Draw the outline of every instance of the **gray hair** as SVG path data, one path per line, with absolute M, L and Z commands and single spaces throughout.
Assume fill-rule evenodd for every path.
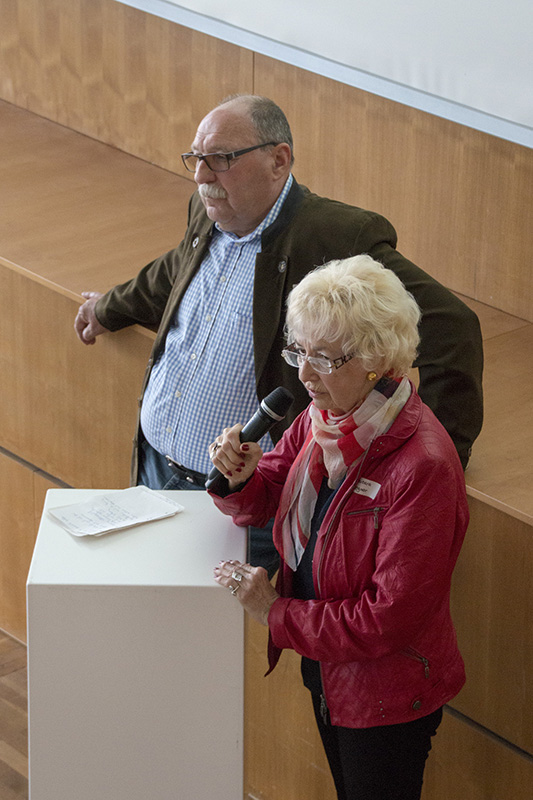
M 376 369 L 377 365 L 383 373 L 399 377 L 405 374 L 415 359 L 419 340 L 418 328 L 421 312 L 413 297 L 394 273 L 367 255 L 361 255 L 342 260 L 333 261 L 310 272 L 290 293 L 287 303 L 286 331 L 289 342 L 314 340 L 341 341 L 344 354 L 356 353 L 365 369 Z
M 294 153 L 292 133 L 287 119 L 281 108 L 272 100 L 264 96 L 248 94 L 235 94 L 226 98 L 218 104 L 217 108 L 233 101 L 243 101 L 248 111 L 250 119 L 256 131 L 260 141 L 273 141 L 277 143 L 288 143 L 291 149 L 291 167 L 294 162 Z

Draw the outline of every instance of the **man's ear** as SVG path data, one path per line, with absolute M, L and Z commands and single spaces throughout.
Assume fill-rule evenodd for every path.
M 289 173 L 291 164 L 292 154 L 290 146 L 286 143 L 280 143 L 273 148 L 273 170 L 276 177 L 280 177 Z

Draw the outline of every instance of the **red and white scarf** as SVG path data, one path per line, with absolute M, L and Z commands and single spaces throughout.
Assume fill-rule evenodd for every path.
M 374 439 L 388 430 L 405 404 L 411 393 L 411 385 L 406 377 L 399 382 L 389 378 L 382 378 L 357 409 L 340 418 L 331 416 L 328 411 L 321 411 L 312 403 L 308 409 L 311 419 L 311 427 L 304 443 L 288 474 L 280 501 L 279 515 L 276 522 L 278 546 L 281 545 L 281 556 L 294 571 L 298 566 L 310 535 L 310 527 L 323 477 L 327 475 L 330 488 L 337 489 L 349 469 L 357 464 Z

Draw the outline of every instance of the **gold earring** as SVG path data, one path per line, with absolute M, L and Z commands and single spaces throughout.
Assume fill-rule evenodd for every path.
M 367 374 L 367 380 L 371 381 L 375 381 L 377 377 L 377 373 L 376 373 L 373 371 L 372 371 Z

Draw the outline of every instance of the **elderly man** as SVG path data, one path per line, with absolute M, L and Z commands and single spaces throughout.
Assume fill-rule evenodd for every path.
M 201 121 L 190 151 L 181 157 L 199 187 L 190 200 L 188 226 L 180 246 L 146 266 L 135 278 L 103 295 L 89 291 L 74 324 L 81 342 L 92 344 L 98 335 L 137 323 L 159 328 L 143 384 L 142 400 L 131 480 L 156 488 L 201 488 L 209 468 L 208 445 L 223 428 L 248 419 L 256 410 L 258 401 L 280 384 L 291 390 L 297 399 L 286 419 L 271 429 L 274 442 L 309 400 L 293 370 L 282 359 L 285 300 L 292 287 L 316 265 L 366 252 L 397 274 L 423 310 L 419 357 L 420 395 L 446 427 L 466 467 L 471 446 L 482 424 L 482 345 L 477 317 L 454 295 L 396 251 L 396 234 L 391 224 L 378 214 L 315 195 L 297 183 L 291 172 L 293 153 L 291 129 L 281 109 L 267 98 L 243 94 L 222 102 Z M 273 445 L 269 438 L 260 442 L 265 450 Z

